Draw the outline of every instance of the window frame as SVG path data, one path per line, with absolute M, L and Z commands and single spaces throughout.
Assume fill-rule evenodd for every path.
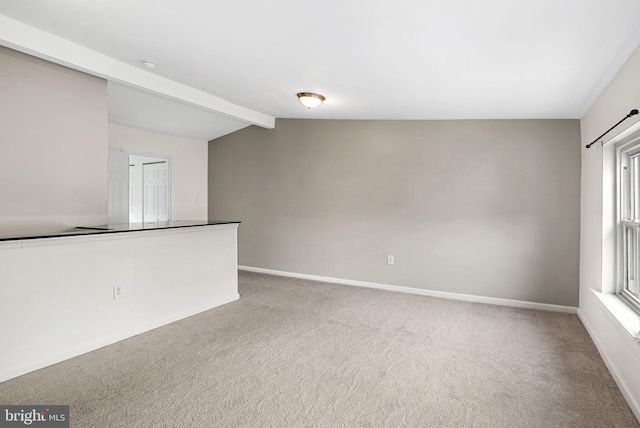
M 616 226 L 616 260 L 617 268 L 615 293 L 636 312 L 640 314 L 640 297 L 627 289 L 627 274 L 629 270 L 629 257 L 628 230 L 632 228 L 637 230 L 638 239 L 640 239 L 640 188 L 634 189 L 632 177 L 632 161 L 637 158 L 635 176 L 640 178 L 640 134 L 636 133 L 616 145 Z M 640 286 L 640 265 L 635 270 L 638 277 L 636 287 Z M 640 252 L 640 241 L 635 246 L 637 252 Z M 640 264 L 640 258 L 636 254 L 635 261 Z M 636 198 L 631 198 L 634 193 Z

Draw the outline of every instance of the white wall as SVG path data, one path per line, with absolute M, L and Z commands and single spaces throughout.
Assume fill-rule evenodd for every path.
M 0 236 L 66 230 L 76 226 L 106 223 L 107 204 L 107 86 L 104 80 L 8 49 L 0 47 L 0 145 L 2 152 L 0 159 Z
M 243 222 L 239 232 L 239 264 L 251 267 L 428 290 L 575 307 L 578 300 L 580 148 L 579 122 L 571 120 L 362 121 L 278 119 L 274 131 L 250 127 L 209 142 L 209 214 L 216 218 L 229 218 Z M 395 255 L 395 265 L 387 265 L 388 254 Z
M 207 220 L 207 204 L 208 198 L 207 185 L 208 142 L 159 134 L 111 124 L 109 126 L 108 145 L 109 149 L 120 150 L 133 154 L 171 156 L 173 161 L 172 165 L 173 195 L 172 218 L 176 220 Z
M 640 48 L 638 48 L 590 108 L 581 121 L 582 147 L 581 213 L 580 278 L 580 294 L 579 313 L 636 416 L 640 419 L 640 346 L 617 322 L 612 319 L 598 303 L 591 290 L 612 290 L 614 278 L 607 274 L 603 279 L 603 262 L 608 263 L 612 256 L 603 252 L 603 210 L 611 208 L 603 206 L 603 150 L 599 143 L 588 149 L 584 147 L 617 122 L 634 108 L 640 108 Z M 627 128 L 639 120 L 637 116 L 626 122 L 606 137 L 606 140 Z
M 0 339 L 0 382 L 75 356 L 237 299 L 237 249 L 236 238 L 237 224 L 154 231 L 132 232 L 107 235 L 41 239 L 37 240 L 0 242 L 0 271 L 3 285 L 0 289 L 0 325 L 3 329 Z M 114 301 L 112 288 L 117 283 L 123 287 L 124 297 Z

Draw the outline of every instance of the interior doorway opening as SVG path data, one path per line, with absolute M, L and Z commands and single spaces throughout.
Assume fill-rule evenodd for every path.
M 109 150 L 109 209 L 108 220 L 109 224 L 120 223 L 144 223 L 171 220 L 172 194 L 172 177 L 171 173 L 172 161 L 171 157 L 152 154 L 132 154 Z
M 171 195 L 170 188 L 170 159 L 162 157 L 129 155 L 129 223 L 164 221 L 170 220 Z

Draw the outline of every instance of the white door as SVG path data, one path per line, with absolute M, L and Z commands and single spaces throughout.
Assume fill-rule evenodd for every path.
M 129 223 L 129 154 L 120 151 L 108 150 L 108 223 L 112 224 L 125 223 Z
M 168 205 L 169 201 L 168 172 L 167 161 L 148 163 L 143 164 L 143 206 L 144 222 L 167 221 L 169 212 Z

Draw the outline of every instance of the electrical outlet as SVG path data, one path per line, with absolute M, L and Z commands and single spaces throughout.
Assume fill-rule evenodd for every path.
M 394 256 L 392 255 L 388 255 L 387 258 L 387 262 L 389 265 L 393 265 L 394 263 Z
M 123 297 L 124 297 L 124 288 L 123 284 L 116 284 L 114 285 L 113 286 L 113 298 L 115 299 L 119 299 Z

